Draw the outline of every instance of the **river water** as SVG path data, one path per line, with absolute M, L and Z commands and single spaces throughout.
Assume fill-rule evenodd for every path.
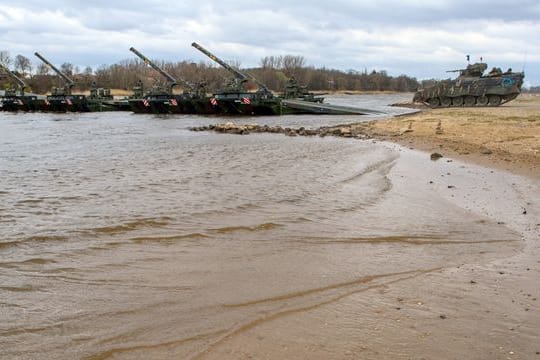
M 374 142 L 330 137 L 289 137 L 278 134 L 229 135 L 188 131 L 189 126 L 228 121 L 308 127 L 360 121 L 366 117 L 297 116 L 238 119 L 188 116 L 152 116 L 123 113 L 0 115 L 0 359 L 63 358 L 211 358 L 214 350 L 244 332 L 282 317 L 302 322 L 309 310 L 317 308 L 321 318 L 304 321 L 306 328 L 287 341 L 326 344 L 325 354 L 352 348 L 357 344 L 353 329 L 362 325 L 362 316 L 350 319 L 350 327 L 340 328 L 329 341 L 328 333 L 310 331 L 332 318 L 340 299 L 375 286 L 386 286 L 445 267 L 468 262 L 482 262 L 514 252 L 520 248 L 519 236 L 513 231 L 438 194 L 467 181 L 467 169 L 450 163 L 429 161 L 429 156 Z M 397 96 L 334 98 L 334 103 L 382 109 Z M 269 358 L 276 358 L 277 349 L 291 359 L 280 344 L 280 328 L 276 325 L 261 332 L 274 341 L 264 349 Z

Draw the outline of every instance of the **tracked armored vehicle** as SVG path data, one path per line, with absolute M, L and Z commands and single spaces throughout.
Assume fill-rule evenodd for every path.
M 45 101 L 37 96 L 32 94 L 25 94 L 25 89 L 28 88 L 26 83 L 14 73 L 4 66 L 5 65 L 0 64 L 0 70 L 7 74 L 17 85 L 17 87 L 6 89 L 4 93 L 0 98 L 0 111 L 9 111 L 13 112 L 22 111 L 36 111 L 41 109 Z
M 306 86 L 300 86 L 294 76 L 289 78 L 285 87 L 285 91 L 279 96 L 284 99 L 299 100 L 305 101 L 322 103 L 325 98 L 308 91 Z
M 334 105 L 322 104 L 323 98 L 317 97 L 298 84 L 294 78 L 290 79 L 284 94 L 280 96 L 274 96 L 267 87 L 252 76 L 241 72 L 232 67 L 195 42 L 191 45 L 232 73 L 234 77 L 224 88 L 214 93 L 210 101 L 215 113 L 219 115 L 274 115 L 297 114 L 321 114 L 344 115 L 359 115 L 378 112 L 371 110 Z M 259 86 L 256 92 L 248 91 L 245 85 L 249 80 Z
M 41 110 L 51 112 L 86 112 L 90 111 L 87 101 L 86 96 L 82 95 L 76 95 L 72 94 L 72 89 L 75 84 L 73 80 L 63 73 L 39 53 L 35 51 L 34 55 L 42 61 L 66 82 L 63 87 L 53 87 L 51 90 L 51 95 L 48 95 L 46 99 L 44 108 Z
M 51 95 L 47 96 L 45 103 L 40 110 L 48 112 L 94 112 L 109 111 L 128 110 L 122 107 L 122 103 L 115 101 L 108 88 L 97 88 L 95 84 L 92 84 L 89 98 L 82 94 L 73 94 L 72 89 L 75 85 L 74 81 L 62 72 L 40 54 L 37 52 L 34 54 L 66 82 L 63 87 L 52 87 L 51 91 Z
M 183 79 L 179 79 L 183 85 L 185 90 L 182 94 L 173 94 L 173 88 L 178 84 L 177 79 L 172 76 L 149 59 L 135 48 L 131 47 L 130 50 L 148 65 L 161 74 L 167 81 L 167 86 L 154 86 L 145 94 L 140 98 L 135 98 L 128 100 L 133 112 L 138 113 L 170 114 L 174 113 L 187 114 L 208 114 L 213 112 L 203 86 L 199 85 L 194 85 Z
M 468 65 L 466 69 L 452 70 L 448 72 L 459 72 L 459 76 L 453 80 L 447 80 L 439 81 L 435 84 L 418 90 L 414 95 L 413 102 L 419 103 L 423 103 L 433 108 L 446 107 L 498 106 L 514 99 L 520 94 L 524 76 L 524 72 L 514 72 L 509 68 L 505 73 L 499 68 L 493 68 L 488 74 L 484 75 L 487 65 L 486 63 L 476 63 Z
M 243 73 L 228 64 L 197 43 L 193 41 L 192 46 L 229 71 L 234 77 L 231 81 L 226 84 L 222 89 L 214 93 L 212 97 L 209 99 L 213 112 L 220 115 L 272 115 L 281 114 L 281 103 L 279 99 L 274 97 L 272 93 L 267 87 L 252 76 Z M 258 90 L 255 92 L 248 91 L 245 84 L 250 80 L 258 86 Z

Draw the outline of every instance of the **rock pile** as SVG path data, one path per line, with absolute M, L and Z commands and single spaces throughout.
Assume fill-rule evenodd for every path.
M 316 129 L 307 129 L 303 127 L 297 128 L 251 124 L 243 125 L 227 122 L 229 123 L 211 125 L 196 127 L 191 127 L 190 130 L 195 131 L 213 131 L 221 133 L 244 135 L 252 133 L 278 133 L 290 136 L 318 136 L 322 137 L 327 136 L 333 136 L 351 138 L 367 139 L 371 138 L 370 136 L 358 128 L 351 128 L 350 126 L 328 127 L 323 127 Z

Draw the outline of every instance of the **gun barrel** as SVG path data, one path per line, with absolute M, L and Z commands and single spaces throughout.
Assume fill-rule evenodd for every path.
M 139 57 L 141 59 L 148 65 L 165 77 L 168 81 L 172 83 L 171 85 L 173 86 L 177 84 L 177 80 L 172 76 L 165 71 L 133 47 L 132 48 L 131 46 L 129 50 Z
M 194 41 L 191 45 L 203 53 L 211 59 L 219 64 L 229 71 L 237 78 L 241 80 L 250 80 L 257 84 L 258 86 L 266 92 L 270 92 L 268 88 L 251 75 L 247 75 L 232 67 L 225 62 Z
M 244 80 L 248 80 L 247 76 L 236 69 L 235 69 L 219 58 L 210 52 L 200 45 L 193 41 L 192 46 L 194 47 L 203 53 L 211 59 L 219 64 L 226 69 L 232 73 L 239 79 Z
M 15 74 L 2 64 L 0 64 L 0 69 L 3 71 L 15 81 L 16 81 L 23 92 L 24 92 L 24 89 L 28 87 L 27 86 L 25 82 L 17 76 Z
M 74 86 L 74 82 L 68 76 L 63 73 L 51 63 L 40 54 L 37 52 L 35 52 L 34 55 L 44 62 L 47 65 L 51 68 L 60 76 L 66 81 L 69 87 L 73 87 Z

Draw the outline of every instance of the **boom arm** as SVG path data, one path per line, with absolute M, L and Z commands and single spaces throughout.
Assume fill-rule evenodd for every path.
M 73 81 L 68 76 L 63 73 L 41 55 L 37 52 L 36 51 L 34 55 L 44 62 L 47 65 L 55 71 L 58 75 L 64 79 L 69 87 L 70 88 L 74 86 L 75 85 Z
M 130 51 L 132 52 L 145 62 L 145 64 L 149 65 L 155 70 L 165 77 L 170 83 L 171 81 L 171 88 L 175 85 L 177 84 L 177 80 L 165 71 L 158 66 L 145 56 L 133 47 L 130 47 Z
M 25 82 L 17 76 L 11 71 L 6 67 L 4 65 L 0 64 L 0 69 L 3 71 L 15 81 L 19 85 L 19 89 L 20 87 L 22 93 L 24 93 L 24 89 L 28 87 L 27 86 Z
M 194 47 L 229 71 L 234 74 L 235 77 L 243 81 L 250 80 L 257 84 L 264 92 L 270 93 L 270 91 L 267 87 L 252 76 L 251 75 L 247 75 L 232 67 L 222 60 L 210 52 L 200 45 L 193 41 L 192 46 Z

